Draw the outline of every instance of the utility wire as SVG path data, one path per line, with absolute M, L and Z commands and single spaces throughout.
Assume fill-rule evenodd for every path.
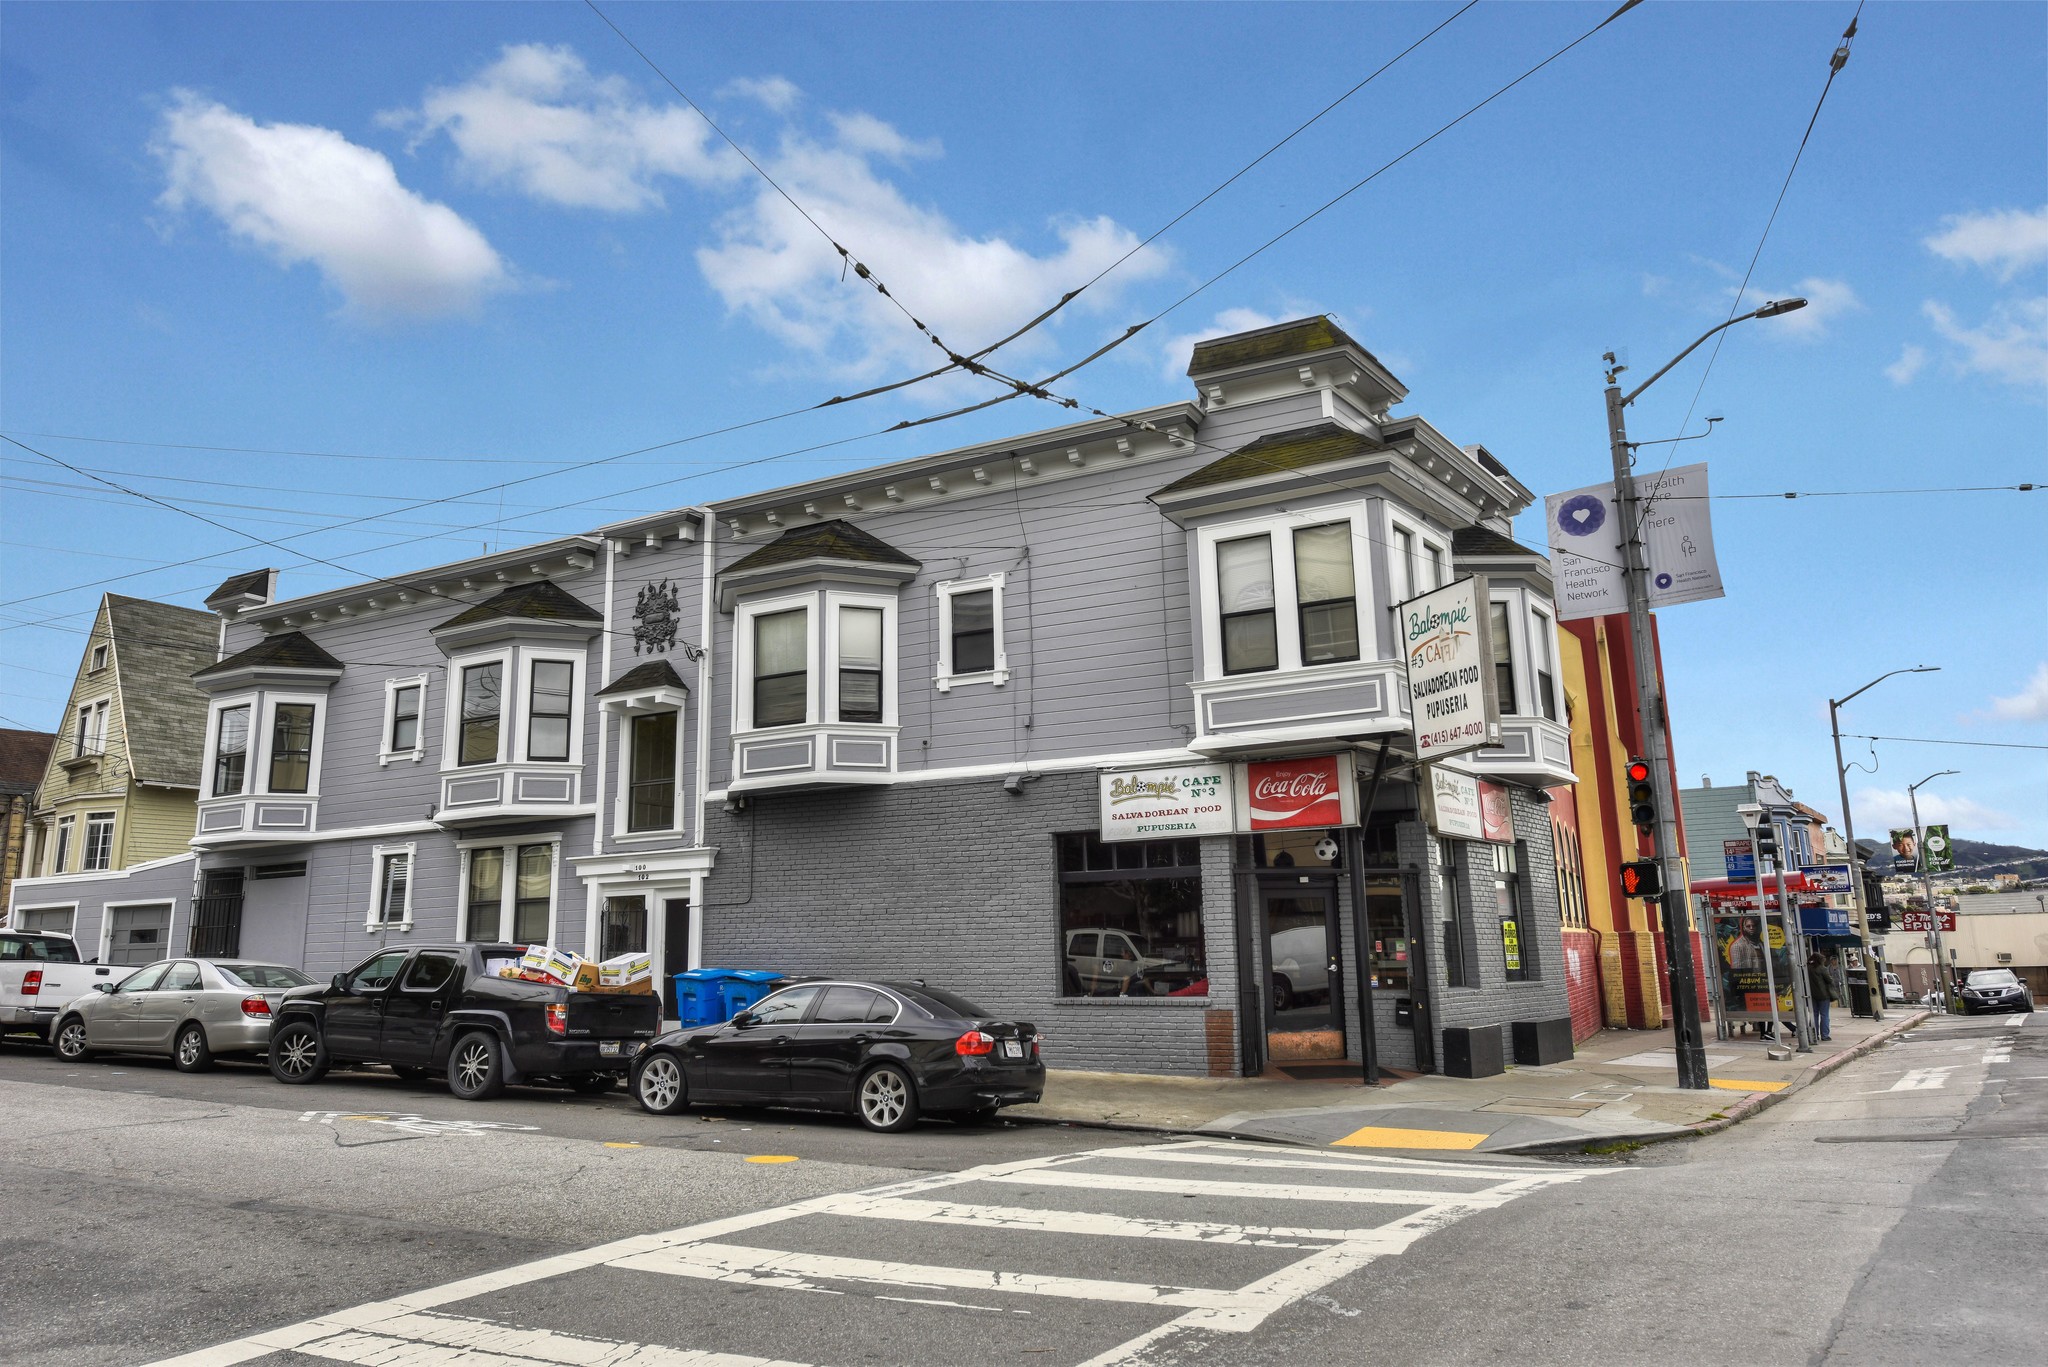
M 1843 732 L 1845 738 L 1856 738 L 1877 741 L 1965 746 L 1981 748 L 1999 748 L 2048 752 L 2048 745 L 1999 742 L 1972 741 L 1936 738 L 1923 738 L 1855 735 Z
M 1727 319 L 1732 320 L 1743 306 L 1745 294 L 1833 83 L 1847 63 L 1865 0 L 1858 0 L 1857 8 L 1830 61 L 1828 74 L 1786 174 L 1746 271 L 1731 304 Z M 1727 335 L 1724 329 L 1716 338 L 1691 401 L 1677 430 L 1684 432 L 1698 404 Z M 1654 490 L 1638 513 L 1638 521 L 1648 517 L 1657 499 Z M 1676 454 L 1674 447 L 1660 470 L 1658 484 Z

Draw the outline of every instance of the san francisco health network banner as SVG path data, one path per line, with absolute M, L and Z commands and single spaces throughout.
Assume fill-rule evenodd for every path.
M 1486 580 L 1474 575 L 1406 601 L 1397 610 L 1418 759 L 1428 762 L 1497 744 L 1500 726 L 1492 663 Z
M 1706 464 L 1699 463 L 1635 477 L 1641 532 L 1649 574 L 1649 605 L 1653 608 L 1725 596 L 1713 542 Z M 1608 482 L 1546 497 L 1546 519 L 1559 620 L 1572 620 L 1627 612 L 1615 486 Z

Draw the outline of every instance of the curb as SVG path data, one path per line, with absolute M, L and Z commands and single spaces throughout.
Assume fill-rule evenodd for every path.
M 1802 1071 L 1787 1087 L 1773 1093 L 1753 1093 L 1737 1104 L 1723 1119 L 1703 1122 L 1685 1128 L 1682 1137 L 1701 1137 L 1722 1131 L 1802 1090 L 1812 1083 L 1930 1018 L 1934 1012 L 1922 1010 L 1846 1049 L 1817 1062 Z

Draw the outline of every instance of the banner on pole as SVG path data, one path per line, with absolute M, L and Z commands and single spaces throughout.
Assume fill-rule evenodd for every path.
M 1726 596 L 1713 544 L 1706 464 L 1699 463 L 1635 477 L 1642 540 L 1649 574 L 1648 599 L 1653 608 Z M 1558 614 L 1561 621 L 1627 612 L 1615 486 L 1611 482 L 1546 496 L 1546 515 Z
M 1893 873 L 1900 872 L 1899 865 L 1903 862 L 1906 872 L 1919 872 L 1919 840 L 1917 832 L 1910 828 L 1892 828 L 1890 832 L 1890 843 L 1894 858 Z
M 1926 826 L 1922 844 L 1923 870 L 1930 873 L 1951 872 L 1954 868 L 1954 853 L 1946 824 Z

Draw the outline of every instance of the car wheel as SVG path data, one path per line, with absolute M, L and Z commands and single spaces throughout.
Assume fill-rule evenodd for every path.
M 448 1062 L 448 1082 L 453 1095 L 464 1100 L 486 1100 L 498 1096 L 505 1087 L 503 1051 L 496 1037 L 486 1032 L 474 1031 L 459 1038 Z
M 83 1061 L 90 1057 L 87 1032 L 82 1020 L 75 1016 L 66 1018 L 60 1022 L 52 1037 L 52 1044 L 58 1057 L 68 1062 Z
M 391 1072 L 400 1080 L 411 1083 L 417 1083 L 425 1080 L 431 1075 L 432 1069 L 423 1067 L 404 1065 L 390 1065 Z
M 648 1054 L 634 1068 L 632 1076 L 632 1093 L 642 1109 L 652 1114 L 669 1115 L 682 1111 L 688 1104 L 687 1082 L 678 1057 L 662 1050 Z
M 184 1072 L 199 1072 L 209 1070 L 213 1065 L 214 1059 L 206 1038 L 204 1028 L 196 1022 L 189 1022 L 180 1028 L 174 1043 L 173 1062 L 177 1070 Z
M 578 1095 L 591 1096 L 601 1095 L 610 1092 L 616 1084 L 617 1079 L 615 1075 L 608 1073 L 582 1075 L 569 1080 L 569 1088 Z
M 296 1022 L 284 1026 L 273 1033 L 268 1058 L 270 1071 L 276 1080 L 289 1084 L 309 1084 L 319 1081 L 328 1070 L 329 1062 L 319 1031 L 310 1023 Z
M 886 1063 L 876 1066 L 861 1079 L 857 1096 L 857 1109 L 861 1120 L 870 1129 L 878 1132 L 891 1133 L 907 1130 L 917 1123 L 920 1110 L 913 1081 L 899 1065 Z
M 1275 975 L 1272 989 L 1273 1009 L 1276 1013 L 1288 1010 L 1295 1003 L 1291 982 L 1284 975 Z

